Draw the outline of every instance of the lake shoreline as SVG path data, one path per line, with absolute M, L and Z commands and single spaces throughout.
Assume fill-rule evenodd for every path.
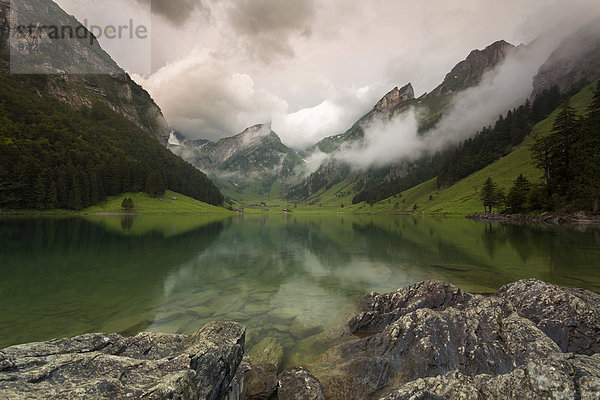
M 556 212 L 554 213 L 530 214 L 509 214 L 497 212 L 485 212 L 467 215 L 466 218 L 472 220 L 479 221 L 498 222 L 502 222 L 518 224 L 524 223 L 553 225 L 600 225 L 600 216 L 592 216 L 583 212 L 567 213 Z
M 272 364 L 250 359 L 246 353 L 246 327 L 234 322 L 211 322 L 191 335 L 144 333 L 129 337 L 112 334 L 86 334 L 73 338 L 13 346 L 0 351 L 0 390 L 16 399 L 61 397 L 68 400 L 81 398 L 82 393 L 89 397 L 126 398 L 206 398 L 235 400 L 247 398 L 269 398 L 277 393 L 279 400 L 304 398 L 401 400 L 414 397 L 507 398 L 515 397 L 546 398 L 593 398 L 600 388 L 600 295 L 586 290 L 561 287 L 533 279 L 527 279 L 506 285 L 491 296 L 472 295 L 451 284 L 435 280 L 420 282 L 386 294 L 371 293 L 358 301 L 355 311 L 345 326 L 313 337 L 316 345 L 325 336 L 337 336 L 337 343 L 325 350 L 320 360 L 303 367 L 290 367 L 281 372 Z

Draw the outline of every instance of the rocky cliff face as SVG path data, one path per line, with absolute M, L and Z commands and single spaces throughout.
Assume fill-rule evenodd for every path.
M 435 89 L 429 94 L 423 96 L 418 100 L 423 101 L 432 96 L 438 96 L 446 94 L 450 94 L 456 91 L 477 85 L 484 74 L 500 64 L 511 52 L 515 50 L 515 46 L 503 40 L 500 40 L 488 46 L 482 50 L 474 50 L 468 55 L 466 59 L 457 64 L 446 76 L 442 84 Z
M 553 53 L 544 65 L 541 66 L 533 82 L 534 90 L 532 94 L 532 98 L 546 89 L 548 89 L 554 85 L 558 86 L 562 93 L 566 93 L 574 86 L 576 86 L 582 82 L 588 83 L 600 77 L 600 20 L 588 26 L 565 39 Z
M 48 94 L 77 108 L 88 107 L 95 102 L 103 103 L 135 124 L 145 132 L 166 145 L 169 137 L 168 125 L 160 109 L 145 90 L 130 78 L 95 41 L 92 45 L 86 40 L 50 40 L 47 32 L 37 35 L 34 40 L 27 35 L 14 34 L 17 26 L 21 24 L 31 24 L 78 27 L 80 23 L 66 13 L 51 0 L 17 1 L 11 10 L 10 0 L 0 0 L 0 38 L 2 42 L 0 57 L 0 73 L 7 74 L 11 71 L 37 76 L 44 80 L 44 89 L 39 95 Z M 10 57 L 10 49 L 28 48 L 34 42 L 39 50 L 23 54 L 19 52 L 19 57 Z M 13 79 L 25 81 L 26 75 L 12 75 Z
M 497 66 L 516 48 L 512 45 L 502 40 L 494 43 L 482 50 L 474 50 L 448 73 L 442 83 L 430 93 L 425 93 L 417 99 L 414 98 L 414 89 L 410 83 L 401 89 L 395 88 L 383 97 L 370 112 L 365 115 L 343 134 L 326 138 L 307 151 L 309 154 L 316 151 L 321 151 L 327 153 L 333 153 L 344 146 L 359 143 L 364 139 L 364 131 L 363 127 L 375 118 L 390 118 L 414 106 L 418 108 L 424 130 L 432 127 L 448 107 L 453 96 L 463 90 L 477 85 L 485 73 Z M 371 171 L 360 173 L 354 172 L 354 176 L 350 176 L 352 170 L 339 161 L 331 160 L 324 164 L 315 172 L 290 190 L 289 196 L 293 198 L 304 199 L 320 191 L 331 187 L 345 179 L 368 181 Z M 405 162 L 389 168 L 389 174 L 382 174 L 388 179 L 409 169 Z M 375 176 L 383 176 L 379 171 Z
M 401 89 L 397 87 L 384 96 L 376 105 L 373 110 L 378 113 L 389 112 L 393 110 L 401 107 L 405 109 L 409 106 L 412 100 L 414 100 L 414 89 L 410 83 Z

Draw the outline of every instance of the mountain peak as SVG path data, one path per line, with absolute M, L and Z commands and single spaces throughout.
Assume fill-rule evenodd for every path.
M 378 102 L 374 108 L 375 112 L 388 112 L 395 108 L 399 105 L 405 102 L 409 101 L 414 100 L 414 90 L 411 83 L 410 83 L 400 89 L 396 87 L 388 93 Z
M 434 95 L 449 94 L 478 84 L 482 76 L 502 62 L 510 52 L 517 48 L 515 46 L 503 40 L 499 40 L 486 47 L 482 51 L 477 49 L 470 52 L 466 59 L 457 64 L 446 76 L 443 83 L 431 93 Z
M 281 141 L 276 133 L 272 131 L 271 123 L 266 123 L 264 124 L 258 124 L 247 128 L 242 132 L 233 137 L 243 141 L 245 145 L 249 145 L 257 140 L 267 137 L 275 139 Z

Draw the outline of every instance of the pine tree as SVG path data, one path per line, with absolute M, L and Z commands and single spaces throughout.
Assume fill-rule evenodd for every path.
M 492 211 L 492 207 L 496 206 L 496 200 L 497 186 L 489 176 L 482 189 L 480 197 L 484 205 L 484 209 L 487 213 L 487 210 Z
M 166 189 L 166 185 L 162 176 L 160 172 L 153 170 L 148 176 L 146 182 L 146 187 L 145 191 L 152 197 L 159 197 L 164 194 Z
M 524 211 L 524 205 L 527 199 L 528 195 L 530 191 L 530 184 L 528 180 L 521 174 L 514 182 L 513 186 L 510 190 L 507 197 L 506 202 L 507 208 L 513 213 L 519 213 Z
M 489 176 L 480 193 L 480 198 L 482 201 L 484 206 L 484 210 L 491 212 L 494 207 L 498 208 L 502 207 L 505 202 L 505 195 L 504 191 L 497 186 Z
M 579 131 L 578 138 L 574 153 L 575 157 L 574 164 L 575 174 L 574 178 L 575 184 L 575 190 L 578 197 L 582 199 L 591 200 L 592 204 L 592 210 L 595 214 L 599 211 L 600 185 L 600 82 L 595 91 L 593 99 L 588 109 L 588 114 Z
M 124 198 L 121 204 L 121 206 L 125 211 L 130 212 L 134 210 L 134 204 L 133 199 L 129 198 Z
M 555 120 L 551 136 L 554 140 L 553 157 L 556 161 L 554 165 L 556 172 L 556 177 L 560 186 L 561 193 L 566 195 L 567 199 L 571 198 L 572 192 L 573 166 L 573 147 L 580 124 L 575 110 L 570 104 L 570 99 L 566 99 L 562 104 L 560 112 Z

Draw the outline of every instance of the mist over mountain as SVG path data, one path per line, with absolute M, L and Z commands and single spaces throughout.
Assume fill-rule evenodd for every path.
M 430 92 L 415 98 L 415 89 L 411 83 L 392 89 L 344 133 L 326 138 L 298 154 L 303 162 L 294 163 L 294 171 L 288 171 L 286 176 L 280 172 L 277 179 L 285 183 L 280 189 L 295 183 L 285 195 L 299 199 L 305 198 L 345 180 L 363 183 L 385 181 L 405 176 L 418 165 L 431 163 L 438 153 L 474 135 L 479 129 L 493 123 L 498 116 L 523 104 L 540 92 L 556 85 L 564 92 L 577 83 L 592 81 L 598 75 L 597 55 L 598 33 L 596 24 L 590 24 L 580 28 L 574 28 L 538 38 L 530 44 L 515 46 L 503 40 L 497 41 L 481 50 L 474 50 L 446 74 L 442 83 Z M 240 170 L 228 170 L 228 164 L 222 164 L 219 170 L 221 181 L 239 177 Z M 192 163 L 206 171 L 207 161 L 197 157 Z M 420 177 L 421 181 L 435 176 L 436 168 L 431 165 L 429 173 Z M 180 151 L 184 158 L 191 160 L 190 155 Z M 585 38 L 585 45 L 578 44 Z M 303 182 L 296 182 L 303 177 Z

